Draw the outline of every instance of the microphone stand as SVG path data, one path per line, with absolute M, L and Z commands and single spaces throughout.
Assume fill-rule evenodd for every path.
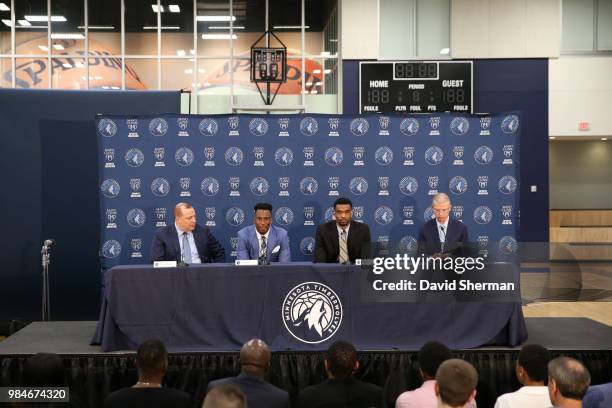
M 49 252 L 50 246 L 53 242 L 53 240 L 45 240 L 42 247 L 41 251 L 42 261 L 42 321 L 50 321 L 50 304 L 49 281 L 49 274 L 50 254 Z

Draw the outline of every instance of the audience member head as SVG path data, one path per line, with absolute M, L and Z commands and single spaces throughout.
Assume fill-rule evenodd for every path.
M 208 392 L 204 400 L 202 408 L 247 408 L 247 402 L 245 394 L 237 386 L 229 384 L 223 384 L 225 385 L 220 385 L 213 388 Z
M 460 359 L 449 359 L 442 363 L 438 369 L 435 376 L 436 384 L 436 394 L 443 407 L 464 407 L 469 401 L 474 399 L 476 394 L 476 387 L 478 380 L 478 375 L 476 369 L 469 363 Z
M 32 387 L 61 387 L 65 385 L 64 369 L 64 365 L 61 357 L 56 354 L 50 353 L 37 353 L 26 360 L 24 367 L 24 378 L 25 386 Z
M 160 384 L 166 372 L 168 364 L 166 348 L 162 342 L 158 340 L 149 340 L 142 343 L 138 349 L 136 357 L 136 363 L 139 375 L 139 382 L 143 382 L 156 383 Z
M 440 365 L 445 361 L 452 358 L 451 352 L 444 344 L 434 341 L 430 341 L 423 345 L 419 351 L 418 356 L 418 360 L 422 378 L 425 380 L 433 380 Z
M 194 208 L 191 204 L 182 202 L 175 205 L 174 210 L 175 224 L 184 232 L 189 232 L 194 230 L 196 226 L 196 212 Z
M 354 372 L 359 368 L 359 364 L 355 347 L 347 341 L 335 341 L 329 348 L 326 354 L 324 362 L 326 372 L 328 377 L 332 379 L 345 379 L 351 377 Z
M 547 378 L 547 365 L 550 360 L 550 354 L 547 349 L 540 345 L 531 344 L 523 346 L 519 354 L 516 366 L 516 374 L 520 383 L 527 386 L 543 386 Z
M 555 406 L 560 406 L 569 405 L 573 402 L 577 402 L 581 401 L 588 389 L 591 380 L 589 372 L 581 362 L 575 359 L 567 357 L 559 357 L 552 360 L 548 363 L 548 388 L 551 401 Z
M 267 345 L 264 341 L 255 338 L 250 340 L 242 346 L 240 353 L 240 361 L 242 372 L 248 373 L 263 377 L 269 368 L 271 355 Z
M 350 199 L 344 197 L 340 197 L 335 200 L 333 205 L 334 211 L 334 215 L 336 222 L 336 224 L 342 228 L 346 228 L 350 224 L 352 220 L 352 203 Z

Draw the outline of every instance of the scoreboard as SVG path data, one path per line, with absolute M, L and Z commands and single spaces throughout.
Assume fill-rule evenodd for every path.
M 472 113 L 473 105 L 473 66 L 472 61 L 374 61 L 370 62 L 362 61 L 360 65 L 360 113 L 376 112 L 395 113 L 461 112 L 467 112 Z

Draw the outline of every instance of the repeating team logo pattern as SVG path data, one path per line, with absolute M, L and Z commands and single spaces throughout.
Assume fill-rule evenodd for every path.
M 340 195 L 353 200 L 353 219 L 370 225 L 373 241 L 383 248 L 396 245 L 408 252 L 416 251 L 419 226 L 435 216 L 430 207 L 432 195 L 445 191 L 453 201 L 452 216 L 468 225 L 471 239 L 479 245 L 483 253 L 511 255 L 517 252 L 518 202 L 520 188 L 518 174 L 521 121 L 519 113 L 495 115 L 471 115 L 439 114 L 409 117 L 388 115 L 340 116 L 314 114 L 276 117 L 272 115 L 218 115 L 206 116 L 158 115 L 135 117 L 100 116 L 95 126 L 100 146 L 100 179 L 98 187 L 102 210 L 101 253 L 108 266 L 147 262 L 154 229 L 174 224 L 173 205 L 182 200 L 195 205 L 199 224 L 208 227 L 225 248 L 228 262 L 235 251 L 237 231 L 253 222 L 253 205 L 264 200 L 274 206 L 273 223 L 288 230 L 294 261 L 312 260 L 316 225 L 334 219 L 332 203 Z

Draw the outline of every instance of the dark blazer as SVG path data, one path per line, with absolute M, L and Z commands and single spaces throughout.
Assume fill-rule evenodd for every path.
M 314 261 L 321 263 L 334 263 L 338 262 L 339 250 L 339 239 L 336 221 L 332 220 L 317 227 L 315 240 Z M 358 222 L 351 221 L 347 241 L 348 253 L 350 262 L 354 262 L 357 259 L 367 259 L 371 253 L 369 248 L 371 240 L 370 231 L 367 224 Z
M 467 254 L 469 241 L 467 227 L 462 222 L 453 219 L 449 219 L 448 228 L 445 240 L 445 253 L 453 255 L 460 255 L 465 251 Z M 436 219 L 433 219 L 428 221 L 420 227 L 418 239 L 419 249 L 418 254 L 432 255 L 441 252 L 441 244 Z
M 289 394 L 285 391 L 253 375 L 246 373 L 242 373 L 236 377 L 230 377 L 213 381 L 208 384 L 208 391 L 217 386 L 223 384 L 230 384 L 238 386 L 245 395 L 247 399 L 247 406 L 250 408 L 285 408 L 289 406 Z
M 285 229 L 270 224 L 270 227 L 267 244 L 267 258 L 268 262 L 291 262 L 291 258 L 288 234 Z M 250 259 L 255 260 L 259 258 L 259 242 L 257 237 L 255 225 L 250 225 L 238 231 L 237 254 L 237 260 L 246 260 Z M 277 252 L 271 252 L 278 246 Z
M 174 389 L 166 388 L 123 388 L 108 395 L 104 402 L 104 408 L 137 408 L 141 407 L 160 408 L 186 408 L 191 407 L 191 397 L 185 392 Z
M 181 261 L 181 254 L 179 240 L 176 228 L 174 222 L 172 224 L 159 229 L 155 232 L 151 249 L 151 261 Z M 225 252 L 223 248 L 207 228 L 196 225 L 193 234 L 199 256 L 202 263 L 224 262 L 225 258 Z
M 360 408 L 383 407 L 383 393 L 381 388 L 373 384 L 363 382 L 353 378 L 343 380 L 328 380 L 319 385 L 312 386 L 308 387 L 301 391 L 297 398 L 297 408 Z

